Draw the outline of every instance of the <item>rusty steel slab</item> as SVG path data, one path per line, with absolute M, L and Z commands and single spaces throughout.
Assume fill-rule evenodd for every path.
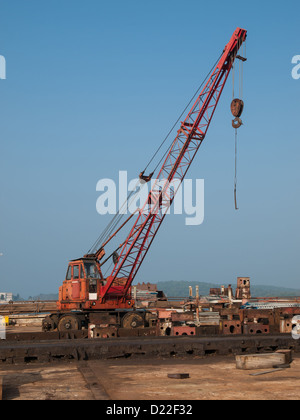
M 239 321 L 224 320 L 223 322 L 222 320 L 222 331 L 224 335 L 231 335 L 235 334 L 239 335 L 242 334 L 242 323 Z
M 244 334 L 251 334 L 255 335 L 260 334 L 268 334 L 270 333 L 270 329 L 269 325 L 267 325 L 256 323 L 248 323 L 243 326 Z
M 53 312 L 57 310 L 57 301 L 31 301 L 29 302 L 12 302 L 5 304 L 0 304 L 0 315 L 5 316 L 3 315 L 8 315 L 15 314 L 44 313 Z
M 192 312 L 175 312 L 177 313 L 172 313 L 171 318 L 172 322 L 179 322 L 194 321 L 194 313 Z
M 68 340 L 55 340 L 35 342 L 7 342 L 3 339 L 0 343 L 0 363 L 19 363 L 82 360 L 91 360 L 136 357 L 151 357 L 149 358 L 199 356 L 237 354 L 243 354 L 269 351 L 274 352 L 280 349 L 291 349 L 296 352 L 300 352 L 300 345 L 299 340 L 295 340 L 289 335 L 279 335 L 252 336 L 206 337 L 189 337 L 185 336 L 171 337 L 132 337 L 108 339 L 100 339 L 88 340 L 84 339 Z
M 189 336 L 195 336 L 196 334 L 196 329 L 195 327 L 183 326 L 173 326 L 171 330 L 171 335 L 174 336 L 180 336 L 184 335 Z
M 15 341 L 43 341 L 48 340 L 73 339 L 71 340 L 78 339 L 83 339 L 88 337 L 88 330 L 71 330 L 70 331 L 62 332 L 54 331 L 56 332 L 17 332 L 19 333 L 8 332 L 6 335 L 6 342 Z

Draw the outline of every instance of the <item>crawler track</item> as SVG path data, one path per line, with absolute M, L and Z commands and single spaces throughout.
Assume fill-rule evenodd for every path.
M 300 345 L 299 340 L 295 340 L 289 335 L 282 335 L 254 336 L 234 336 L 229 337 L 223 336 L 197 337 L 139 337 L 104 339 L 56 339 L 41 341 L 0 341 L 0 363 L 12 363 L 47 362 L 61 360 L 89 360 L 137 357 L 154 358 L 179 356 L 177 357 L 199 356 L 236 354 L 271 351 L 284 348 L 289 348 L 300 353 Z

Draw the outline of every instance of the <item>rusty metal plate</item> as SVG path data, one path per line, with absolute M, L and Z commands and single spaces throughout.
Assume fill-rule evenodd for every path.
M 252 335 L 259 334 L 269 334 L 270 332 L 270 330 L 269 325 L 265 325 L 256 323 L 247 323 L 249 324 L 245 324 L 243 328 L 244 328 L 244 334 L 248 334 Z
M 194 321 L 194 313 L 192 312 L 175 312 L 177 313 L 172 313 L 171 318 L 172 322 L 181 322 L 190 321 Z
M 224 335 L 227 335 L 242 334 L 242 323 L 239 321 L 234 321 L 222 320 L 223 326 L 222 330 Z
M 177 327 L 172 327 L 172 330 L 171 335 L 174 336 L 180 336 L 184 335 L 191 336 L 195 336 L 196 334 L 196 328 L 194 327 L 183 326 L 179 326 Z

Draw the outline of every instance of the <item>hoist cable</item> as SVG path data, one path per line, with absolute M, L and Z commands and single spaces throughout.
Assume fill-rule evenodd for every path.
M 237 129 L 235 129 L 235 168 L 234 185 L 234 193 L 235 209 L 238 210 L 237 197 Z
M 238 155 L 238 143 L 237 128 L 235 128 L 235 164 L 234 185 L 234 197 L 235 209 L 238 210 L 237 195 L 237 177 Z M 243 96 L 243 59 L 239 59 L 239 73 L 238 77 L 239 83 L 238 89 L 239 91 L 239 99 L 242 100 Z M 241 47 L 242 49 L 241 53 L 242 57 L 246 58 L 246 42 L 245 45 L 241 41 L 241 45 L 238 45 L 238 51 Z M 233 64 L 233 98 L 234 100 L 234 95 L 235 69 L 235 64 Z
M 232 99 L 236 98 L 235 97 L 235 61 L 234 63 L 233 59 L 232 57 L 233 64 L 232 65 L 232 73 L 233 77 L 232 80 L 233 86 Z
M 127 214 L 127 211 L 133 201 L 135 196 L 140 190 L 137 190 L 137 186 L 141 182 L 138 180 L 134 188 L 129 194 L 127 198 L 116 214 L 92 246 L 88 253 L 95 252 L 99 249 L 102 243 L 106 242 L 106 241 L 112 234 L 120 223 L 125 214 Z M 126 207 L 126 213 L 125 211 L 124 213 L 125 209 Z

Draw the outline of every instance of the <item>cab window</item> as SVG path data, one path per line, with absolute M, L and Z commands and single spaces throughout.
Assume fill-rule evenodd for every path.
M 71 280 L 71 266 L 69 266 L 66 277 L 66 280 Z
M 97 267 L 95 263 L 85 263 L 84 266 L 85 266 L 85 270 L 87 278 L 89 278 L 100 279 L 100 275 Z
M 75 265 L 74 267 L 73 265 L 73 279 L 79 279 L 79 265 Z

